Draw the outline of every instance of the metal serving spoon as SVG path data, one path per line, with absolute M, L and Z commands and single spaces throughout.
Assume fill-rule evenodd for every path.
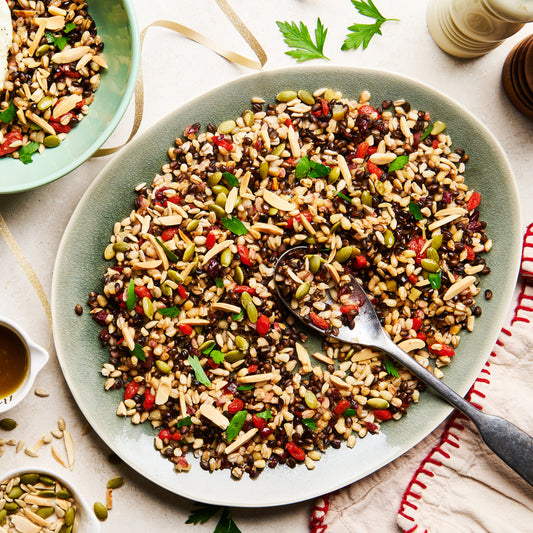
M 373 306 L 365 292 L 352 276 L 353 291 L 351 301 L 357 304 L 359 311 L 354 320 L 355 326 L 352 330 L 347 326 L 340 326 L 338 334 L 328 336 L 347 343 L 377 348 L 385 352 L 440 395 L 445 400 L 473 421 L 487 446 L 525 480 L 533 486 L 533 438 L 508 421 L 500 417 L 484 413 L 476 408 L 396 345 L 389 337 L 382 327 Z M 297 311 L 291 308 L 290 302 L 287 302 L 276 280 L 281 266 L 293 255 L 301 260 L 307 249 L 303 247 L 296 247 L 288 250 L 281 255 L 276 263 L 274 280 L 279 298 L 289 311 L 302 322 L 322 335 L 326 333 L 310 320 L 301 317 Z

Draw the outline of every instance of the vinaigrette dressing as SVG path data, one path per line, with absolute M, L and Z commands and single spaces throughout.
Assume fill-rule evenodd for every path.
M 23 383 L 29 371 L 29 350 L 18 334 L 8 327 L 0 324 L 0 399 L 8 397 L 16 391 Z

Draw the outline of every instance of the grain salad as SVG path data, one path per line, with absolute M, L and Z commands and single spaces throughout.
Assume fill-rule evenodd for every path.
M 357 439 L 379 431 L 383 421 L 402 418 L 411 404 L 418 402 L 423 385 L 378 351 L 340 343 L 326 336 L 319 349 L 310 349 L 307 334 L 277 299 L 273 276 L 277 258 L 290 247 L 306 246 L 303 260 L 287 274 L 295 308 L 304 308 L 328 325 L 324 331 L 352 321 L 357 309 L 327 309 L 312 295 L 321 282 L 342 293 L 343 277 L 353 274 L 369 295 L 390 338 L 438 377 L 452 358 L 463 330 L 472 331 L 482 308 L 475 303 L 480 276 L 491 272 L 482 255 L 493 246 L 479 217 L 480 194 L 465 184 L 467 153 L 453 146 L 444 123 L 400 100 L 371 105 L 368 90 L 354 101 L 329 88 L 314 92 L 283 90 L 271 105 L 256 97 L 240 117 L 201 129 L 200 123 L 189 126 L 168 150 L 169 160 L 150 184 L 138 184 L 131 213 L 116 223 L 103 257 L 109 261 L 102 288 L 89 294 L 90 315 L 100 327 L 99 339 L 110 351 L 102 370 L 105 390 L 124 389 L 116 412 L 135 424 L 150 423 L 157 431 L 154 447 L 180 471 L 190 471 L 192 454 L 204 470 L 228 469 L 234 478 L 259 475 L 265 468 L 303 464 L 311 470 L 329 447 L 355 446 Z
M 7 56 L 7 70 L 5 80 L 0 74 L 0 156 L 9 156 L 20 159 L 24 163 L 32 162 L 32 154 L 59 146 L 70 130 L 84 118 L 100 84 L 100 72 L 108 66 L 102 51 L 104 47 L 86 3 L 81 0 L 7 0 L 12 22 L 12 41 Z

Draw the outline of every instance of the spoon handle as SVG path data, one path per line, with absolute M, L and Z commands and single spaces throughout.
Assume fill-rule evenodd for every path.
M 432 388 L 444 399 L 473 421 L 486 445 L 529 484 L 533 486 L 533 438 L 513 424 L 502 418 L 484 413 L 473 406 L 452 389 L 417 362 L 387 337 L 383 337 L 383 341 L 377 347 L 385 351 L 425 383 Z

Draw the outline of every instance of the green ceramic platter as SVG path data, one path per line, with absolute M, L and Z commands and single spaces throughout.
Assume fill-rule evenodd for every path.
M 101 84 L 89 109 L 89 113 L 79 125 L 73 129 L 59 147 L 45 150 L 44 153 L 35 155 L 31 164 L 24 165 L 18 160 L 6 157 L 0 158 L 0 194 L 19 192 L 35 188 L 53 181 L 72 171 L 92 155 L 109 137 L 123 116 L 133 93 L 139 67 L 140 47 L 135 12 L 129 0 L 119 0 L 111 2 L 107 0 L 88 0 L 89 12 L 95 21 L 99 33 L 105 45 L 104 52 L 109 68 L 101 75 Z
M 166 160 L 167 149 L 188 125 L 197 122 L 205 125 L 236 117 L 249 107 L 251 97 L 260 96 L 270 103 L 282 89 L 306 89 L 312 91 L 322 87 L 330 87 L 356 99 L 364 89 L 370 90 L 375 105 L 386 99 L 406 99 L 415 107 L 430 112 L 433 120 L 444 120 L 456 147 L 463 147 L 471 157 L 466 172 L 468 185 L 482 194 L 481 217 L 488 222 L 488 231 L 495 244 L 488 258 L 492 272 L 481 281 L 482 290 L 490 287 L 494 294 L 490 301 L 478 298 L 484 312 L 473 333 L 464 335 L 453 362 L 445 371 L 444 381 L 463 394 L 467 392 L 484 364 L 496 339 L 512 296 L 518 271 L 521 229 L 517 193 L 510 167 L 498 142 L 474 116 L 444 95 L 425 85 L 398 75 L 376 70 L 348 68 L 318 68 L 298 67 L 262 73 L 241 78 L 199 97 L 166 116 L 113 159 L 94 181 L 75 210 L 60 247 L 54 272 L 53 293 L 54 333 L 59 361 L 74 397 L 89 422 L 104 441 L 133 468 L 159 485 L 190 499 L 221 505 L 259 507 L 280 505 L 304 500 L 335 490 L 370 474 L 407 451 L 432 431 L 451 412 L 451 408 L 429 391 L 423 393 L 420 401 L 400 421 L 383 424 L 382 433 L 359 439 L 355 448 L 330 449 L 312 472 L 305 467 L 268 469 L 255 480 L 245 478 L 237 482 L 231 479 L 228 471 L 206 473 L 193 458 L 191 473 L 176 475 L 171 465 L 153 449 L 155 431 L 148 425 L 134 426 L 127 420 L 116 417 L 115 411 L 124 391 L 104 392 L 100 368 L 108 357 L 97 338 L 100 329 L 85 312 L 80 318 L 73 311 L 76 304 L 84 304 L 91 290 L 101 290 L 106 264 L 102 254 L 115 222 L 127 216 L 134 206 L 134 186 L 141 182 L 150 182 Z

